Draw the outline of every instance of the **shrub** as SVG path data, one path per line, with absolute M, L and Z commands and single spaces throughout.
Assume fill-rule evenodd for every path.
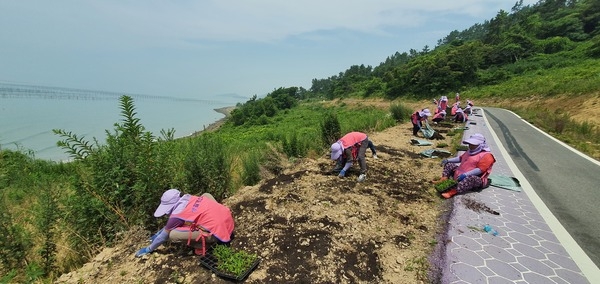
M 412 109 L 402 104 L 398 103 L 390 105 L 390 111 L 392 115 L 393 118 L 398 122 L 402 122 L 410 118 L 410 117 L 412 113 Z
M 320 123 L 322 143 L 326 146 L 330 145 L 336 141 L 341 137 L 341 128 L 340 123 L 336 115 L 332 112 L 325 113 L 325 115 L 321 124 Z

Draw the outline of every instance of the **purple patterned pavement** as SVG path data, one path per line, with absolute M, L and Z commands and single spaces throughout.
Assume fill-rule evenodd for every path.
M 600 279 L 588 279 L 569 252 L 561 242 L 540 211 L 549 214 L 545 211 L 535 207 L 527 187 L 523 186 L 520 192 L 491 186 L 479 192 L 455 196 L 450 202 L 454 203 L 449 217 L 445 247 L 445 257 L 441 269 L 441 283 L 599 283 Z M 483 109 L 477 108 L 466 124 L 465 137 L 479 132 L 484 135 L 497 160 L 493 169 L 493 174 L 513 176 L 518 169 L 511 170 L 512 161 L 506 161 L 511 158 L 504 155 L 489 128 Z M 487 223 L 498 232 L 497 237 L 482 230 Z M 596 277 L 597 267 L 591 270 Z

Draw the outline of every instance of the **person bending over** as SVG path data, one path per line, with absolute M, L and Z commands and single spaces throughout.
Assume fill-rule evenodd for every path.
M 357 181 L 361 182 L 366 179 L 367 166 L 365 156 L 369 143 L 369 138 L 365 133 L 357 132 L 350 132 L 331 145 L 331 159 L 336 161 L 336 166 L 333 171 L 335 172 L 339 172 L 338 177 L 344 177 L 348 169 L 353 165 L 353 161 L 358 161 L 360 168 L 360 174 Z
M 163 193 L 160 203 L 154 213 L 154 217 L 160 217 L 169 214 L 168 220 L 165 226 L 150 238 L 152 244 L 139 250 L 135 255 L 137 258 L 152 252 L 161 245 L 168 240 L 175 242 L 186 242 L 187 245 L 193 247 L 196 255 L 204 255 L 206 250 L 206 243 L 222 243 L 226 244 L 230 242 L 234 229 L 234 221 L 230 209 L 216 201 L 210 193 L 205 193 L 199 196 L 184 194 L 182 197 L 180 191 L 176 189 L 169 189 Z

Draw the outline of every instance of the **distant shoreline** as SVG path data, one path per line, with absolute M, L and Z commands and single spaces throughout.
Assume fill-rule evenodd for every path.
M 218 120 L 212 123 L 207 126 L 204 126 L 203 130 L 197 131 L 191 134 L 191 137 L 197 136 L 203 132 L 208 131 L 210 132 L 219 129 L 226 121 L 230 115 L 232 111 L 237 107 L 233 106 L 227 106 L 229 107 L 225 107 L 214 109 L 213 110 L 217 112 L 225 115 L 225 117 Z

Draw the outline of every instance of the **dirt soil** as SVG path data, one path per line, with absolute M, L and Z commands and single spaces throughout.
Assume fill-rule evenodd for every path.
M 377 148 L 378 159 L 373 159 L 368 149 L 367 154 L 368 173 L 366 182 L 358 183 L 358 164 L 353 165 L 346 178 L 340 178 L 330 172 L 334 165 L 327 155 L 301 159 L 289 163 L 280 175 L 264 179 L 260 184 L 243 188 L 222 202 L 232 209 L 236 223 L 236 232 L 231 248 L 257 254 L 260 259 L 259 265 L 242 281 L 250 283 L 429 283 L 432 279 L 427 279 L 429 260 L 440 232 L 444 213 L 448 210 L 449 202 L 438 195 L 430 181 L 441 174 L 440 160 L 421 156 L 420 152 L 434 147 L 439 143 L 450 144 L 451 138 L 445 135 L 450 128 L 458 125 L 435 127 L 445 139 L 437 141 L 432 139 L 433 146 L 416 146 L 411 144 L 412 126 L 408 121 L 381 132 L 367 133 Z M 230 279 L 219 277 L 200 264 L 199 257 L 183 245 L 168 243 L 160 247 L 152 254 L 138 258 L 133 257 L 135 252 L 148 244 L 147 240 L 151 233 L 143 230 L 132 230 L 113 247 L 106 248 L 82 268 L 61 276 L 58 283 L 233 283 Z M 388 109 L 390 102 L 372 102 Z

